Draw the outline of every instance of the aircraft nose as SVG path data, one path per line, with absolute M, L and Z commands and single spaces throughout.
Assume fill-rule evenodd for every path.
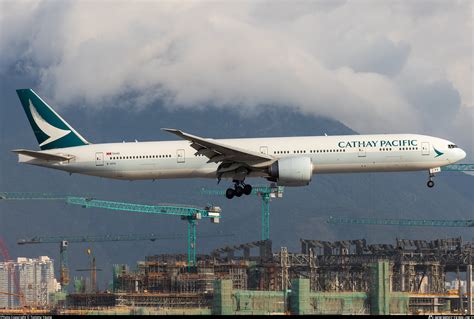
M 466 157 L 466 153 L 463 149 L 459 149 L 459 156 L 460 156 L 459 160 L 461 160 L 465 158 Z

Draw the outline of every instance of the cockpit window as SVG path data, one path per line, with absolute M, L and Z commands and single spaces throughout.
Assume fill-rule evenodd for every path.
M 448 144 L 448 148 L 458 148 L 458 146 L 454 144 Z

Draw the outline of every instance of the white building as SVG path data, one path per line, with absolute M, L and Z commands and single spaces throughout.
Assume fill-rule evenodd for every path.
M 11 294 L 17 292 L 14 288 L 13 274 L 14 272 L 14 262 L 10 261 L 6 262 L 0 262 L 0 291 L 3 294 L 0 294 L 0 308 L 11 308 L 15 307 L 15 304 L 18 297 L 11 295 L 6 294 Z
M 50 299 L 50 293 L 57 291 L 59 286 L 54 276 L 54 269 L 53 260 L 46 256 L 41 256 L 35 259 L 31 258 L 19 257 L 16 262 L 10 261 L 0 263 L 0 292 L 8 294 L 0 294 L 0 308 L 14 308 L 20 306 L 20 294 L 25 305 L 39 307 L 48 306 Z

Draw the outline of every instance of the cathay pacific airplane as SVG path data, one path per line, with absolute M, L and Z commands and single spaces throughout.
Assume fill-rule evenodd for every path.
M 226 191 L 227 198 L 251 194 L 252 186 L 244 182 L 247 177 L 261 177 L 283 186 L 304 186 L 310 184 L 313 174 L 367 172 L 390 172 L 426 170 L 428 174 L 427 187 L 434 187 L 433 177 L 435 173 L 440 172 L 441 167 L 462 160 L 467 154 L 452 142 L 440 138 L 415 134 L 392 134 L 290 137 L 223 139 L 205 138 L 189 134 L 177 129 L 164 128 L 163 130 L 174 134 L 183 139 L 178 141 L 134 142 L 92 144 L 84 138 L 31 89 L 19 89 L 17 93 L 39 144 L 41 151 L 18 149 L 12 151 L 19 155 L 19 162 L 61 170 L 68 172 L 124 180 L 199 178 L 232 179 L 234 186 Z

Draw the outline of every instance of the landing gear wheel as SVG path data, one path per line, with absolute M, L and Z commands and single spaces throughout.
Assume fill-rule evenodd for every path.
M 244 190 L 241 186 L 237 186 L 235 189 L 235 196 L 240 197 L 244 194 Z
M 226 196 L 228 199 L 232 199 L 233 198 L 235 194 L 235 190 L 231 188 L 228 188 L 226 191 Z
M 252 191 L 252 186 L 248 184 L 246 184 L 243 188 L 243 193 L 246 195 L 250 195 Z
M 434 187 L 434 181 L 431 180 L 427 182 L 427 186 L 430 188 Z

